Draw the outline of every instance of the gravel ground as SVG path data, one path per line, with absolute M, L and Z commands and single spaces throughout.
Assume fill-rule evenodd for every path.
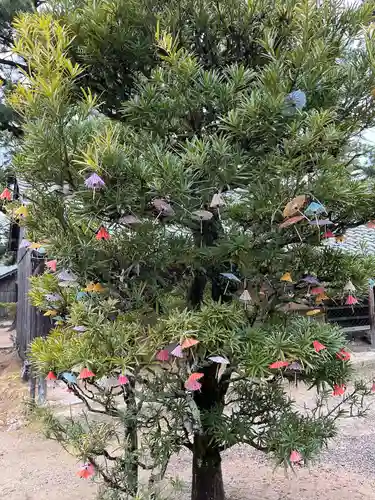
M 223 468 L 226 491 L 229 500 L 375 500 L 375 404 L 365 419 L 346 419 L 341 422 L 339 436 L 321 456 L 321 460 L 309 469 L 305 468 L 298 469 L 295 474 L 291 472 L 286 473 L 282 468 L 274 469 L 273 464 L 263 455 L 247 447 L 234 447 L 223 455 Z M 62 450 L 58 443 L 47 441 L 31 428 L 18 428 L 21 421 L 17 416 L 22 408 L 21 399 L 28 389 L 19 382 L 19 367 L 13 356 L 0 352 L 0 500 L 94 500 L 97 487 L 93 482 L 79 479 L 76 474 L 79 465 L 75 459 Z M 184 492 L 174 495 L 181 500 L 188 500 L 191 462 L 188 453 L 172 458 L 168 472 L 170 477 L 179 476 L 184 483 Z M 60 403 L 63 396 L 65 405 L 71 396 L 60 389 L 50 392 L 52 403 Z M 291 387 L 290 392 L 302 403 L 307 404 L 312 400 L 300 387 L 297 392 Z

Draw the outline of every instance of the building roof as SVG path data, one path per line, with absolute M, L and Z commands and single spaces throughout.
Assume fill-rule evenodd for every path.
M 352 253 L 359 253 L 367 255 L 375 255 L 375 229 L 367 227 L 366 225 L 362 225 L 357 227 L 348 229 L 345 233 L 345 238 L 344 242 L 340 243 L 329 243 L 334 247 L 340 248 L 344 251 Z
M 5 266 L 7 265 L 0 265 L 0 280 L 5 278 L 13 274 L 17 271 L 17 265 Z

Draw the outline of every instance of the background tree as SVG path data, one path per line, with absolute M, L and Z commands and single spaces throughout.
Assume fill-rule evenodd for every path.
M 52 435 L 90 463 L 80 474 L 99 473 L 113 498 L 132 498 L 138 488 L 138 468 L 151 469 L 150 488 L 163 473 L 171 454 L 186 446 L 193 454 L 192 500 L 224 498 L 220 452 L 239 442 L 274 455 L 281 464 L 311 460 L 334 433 L 342 402 L 355 407 L 368 390 L 360 384 L 345 393 L 351 367 L 340 330 L 295 312 L 321 313 L 327 295 L 354 305 L 374 274 L 374 263 L 363 255 L 347 255 L 324 242 L 330 230 L 339 237 L 347 227 L 364 223 L 373 217 L 374 196 L 371 182 L 353 179 L 350 166 L 360 132 L 374 124 L 373 32 L 362 28 L 372 20 L 372 4 L 344 8 L 340 2 L 282 1 L 236 2 L 186 2 L 73 2 L 55 2 L 50 11 L 25 16 L 16 23 L 16 53 L 34 68 L 27 82 L 20 83 L 10 102 L 24 122 L 24 139 L 15 163 L 16 171 L 31 182 L 32 207 L 14 212 L 25 217 L 28 241 L 23 246 L 39 241 L 48 249 L 47 273 L 34 280 L 33 301 L 57 322 L 49 339 L 34 342 L 31 358 L 42 373 L 61 378 L 94 415 L 109 416 L 111 421 L 90 419 L 61 422 L 48 415 Z M 285 391 L 284 378 L 298 379 L 321 390 L 321 400 L 312 414 L 299 413 Z M 324 402 L 330 391 L 345 398 L 325 411 Z M 51 183 L 70 186 L 66 196 L 48 189 Z M 120 13 L 120 7 L 128 9 L 128 17 Z M 366 44 L 352 44 L 362 37 Z

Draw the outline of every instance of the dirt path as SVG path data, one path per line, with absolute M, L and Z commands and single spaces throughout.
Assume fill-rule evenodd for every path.
M 322 456 L 320 462 L 310 469 L 300 469 L 295 476 L 291 473 L 286 477 L 283 469 L 273 470 L 273 464 L 261 454 L 248 448 L 236 447 L 224 454 L 223 461 L 224 476 L 228 500 L 375 500 L 375 407 L 366 419 L 343 420 L 339 437 Z M 19 382 L 19 364 L 13 355 L 0 350 L 0 500 L 94 500 L 97 487 L 93 482 L 78 479 L 76 475 L 78 465 L 76 460 L 61 449 L 58 443 L 46 440 L 29 427 L 17 429 L 22 406 L 22 396 L 27 393 L 27 388 Z M 172 460 L 169 469 L 169 475 L 178 476 L 184 481 L 185 487 L 183 493 L 175 495 L 181 500 L 189 500 L 190 465 L 190 456 L 184 453 Z

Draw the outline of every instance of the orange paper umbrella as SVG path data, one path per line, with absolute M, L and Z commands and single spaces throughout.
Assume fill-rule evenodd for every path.
M 199 341 L 193 338 L 187 338 L 182 342 L 181 347 L 182 349 L 186 349 L 198 344 L 199 342 Z
M 105 290 L 103 286 L 99 283 L 97 283 L 93 285 L 92 290 L 92 291 L 97 292 L 99 293 L 104 291 Z
M 89 283 L 84 289 L 84 291 L 89 292 L 94 291 L 95 284 L 93 283 Z
M 315 303 L 317 304 L 321 304 L 324 300 L 329 300 L 329 298 L 325 293 L 321 293 L 321 294 L 316 295 L 315 299 Z
M 290 226 L 299 222 L 304 219 L 305 219 L 305 217 L 301 215 L 299 215 L 287 219 L 282 222 L 279 226 L 280 228 L 284 228 Z
M 286 217 L 291 217 L 299 213 L 300 211 L 304 206 L 307 200 L 305 195 L 299 195 L 293 199 L 289 202 L 288 202 L 283 211 L 283 216 Z
M 57 311 L 55 310 L 47 310 L 44 314 L 44 316 L 48 317 L 52 317 L 57 316 Z
M 95 374 L 87 368 L 83 368 L 80 373 L 79 376 L 80 379 L 83 379 L 95 377 Z
M 289 282 L 293 282 L 291 275 L 291 273 L 290 272 L 286 272 L 281 276 L 280 281 Z

